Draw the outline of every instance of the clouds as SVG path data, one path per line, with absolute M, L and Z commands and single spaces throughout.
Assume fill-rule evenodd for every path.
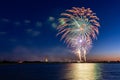
M 52 21 L 50 22 L 55 21 L 55 18 L 51 16 L 48 18 L 48 21 Z
M 16 19 L 18 20 L 14 20 L 7 18 L 1 18 L 0 21 L 2 23 L 9 24 L 13 24 L 15 26 L 19 26 L 17 25 L 22 26 L 28 25 L 31 26 L 32 25 L 34 27 L 40 27 L 44 26 L 46 23 L 46 22 L 47 21 L 47 23 L 50 23 L 49 25 L 50 25 L 54 28 L 57 24 L 57 19 L 55 17 L 51 16 L 50 16 L 46 19 L 47 20 L 45 21 L 43 22 L 38 20 L 34 20 L 30 19 L 32 20 L 28 19 L 24 19 L 22 20 Z M 43 25 L 43 24 L 44 24 L 44 25 Z
M 0 21 L 0 37 L 6 37 L 4 36 L 6 35 L 7 40 L 11 41 L 12 42 L 20 41 L 20 39 L 18 40 L 16 36 L 19 36 L 19 38 L 24 38 L 25 35 L 27 39 L 28 38 L 31 36 L 32 37 L 38 37 L 41 33 L 41 28 L 43 23 L 40 21 L 36 21 L 38 20 L 34 21 L 29 19 L 18 20 L 14 20 L 6 18 L 1 18 Z M 2 38 L 4 39 L 6 38 Z
M 21 60 L 30 60 L 28 61 L 34 60 L 32 61 L 36 60 L 40 60 L 39 54 L 40 54 L 39 48 L 38 50 L 33 48 L 29 48 L 21 46 L 17 46 L 19 47 L 14 48 L 12 54 L 12 55 L 14 58 L 12 59 Z
M 54 19 L 56 18 L 51 16 L 48 18 L 48 22 L 49 22 L 51 27 L 54 29 L 56 29 L 57 25 L 57 19 Z
M 51 24 L 54 29 L 56 29 L 57 25 L 56 23 L 53 23 Z
M 40 31 L 38 31 L 31 29 L 27 29 L 26 32 L 30 35 L 34 37 L 39 36 L 40 35 Z
M 0 35 L 4 35 L 8 33 L 6 32 L 0 32 Z
M 54 61 L 64 61 L 66 59 L 75 59 L 76 57 L 72 52 L 71 54 L 71 50 L 62 46 L 53 46 L 55 47 L 47 48 L 46 49 L 42 51 L 43 56 L 46 56 L 49 60 Z
M 40 34 L 40 32 L 38 31 L 33 31 L 32 34 L 32 36 L 39 36 Z
M 13 25 L 19 26 L 22 24 L 18 21 L 16 21 L 12 23 L 15 24 Z
M 30 33 L 34 30 L 30 29 L 26 29 L 27 34 L 28 33 Z
M 20 20 L 18 19 L 19 20 L 14 20 L 6 18 L 2 18 L 0 19 L 1 23 L 5 23 L 6 24 L 10 23 L 17 26 L 20 25 L 31 25 L 31 24 L 35 27 L 41 27 L 42 26 L 42 22 L 40 21 L 34 20 L 36 21 L 27 19 Z
M 4 27 L 0 27 L 1 31 L 0 29 L 0 36 L 1 40 L 0 43 L 5 44 L 7 49 L 8 48 L 11 47 L 9 46 L 15 47 L 19 45 L 19 44 L 23 46 L 32 46 L 36 47 L 47 46 L 53 45 L 51 44 L 55 41 L 54 36 L 55 38 L 55 34 L 52 33 L 57 30 L 54 30 L 52 26 L 56 27 L 55 26 L 57 25 L 55 23 L 54 25 L 54 21 L 57 20 L 53 17 L 49 17 L 44 21 L 36 20 L 29 19 L 25 19 L 21 20 L 17 19 L 16 21 L 11 19 L 5 18 L 1 19 L 0 23 L 3 23 L 4 21 L 4 24 L 0 24 L 1 25 Z M 53 44 L 54 45 L 57 43 Z M 49 18 L 49 20 L 47 19 Z M 51 24 L 53 23 L 53 25 Z
M 31 23 L 31 21 L 29 20 L 24 20 L 24 23 L 27 24 Z
M 14 20 L 6 18 L 0 19 L 0 25 L 4 27 L 0 27 L 0 38 L 2 38 L 1 42 L 0 43 L 5 44 L 5 51 L 3 51 L 8 53 L 2 53 L 7 55 L 4 55 L 0 56 L 1 59 L 18 60 L 38 60 L 38 61 L 42 59 L 42 60 L 46 57 L 48 57 L 51 61 L 56 59 L 60 59 L 64 57 L 61 56 L 63 56 L 67 53 L 69 53 L 69 51 L 64 49 L 65 48 L 61 47 L 55 46 L 56 43 L 54 43 L 56 38 L 55 39 L 55 34 L 52 33 L 55 31 L 56 31 L 55 28 L 57 26 L 55 17 L 51 17 L 53 16 L 46 18 L 47 19 L 43 21 L 37 20 L 28 19 L 18 20 L 20 19 Z M 1 48 L 2 46 L 2 45 L 0 46 Z M 9 49 L 9 50 L 6 49 L 10 48 Z M 56 56 L 59 55 L 58 57 Z M 22 46 L 19 46 L 20 45 Z
M 5 60 L 9 59 L 10 60 L 15 60 L 16 61 L 20 60 L 27 61 L 25 60 L 30 61 L 41 61 L 45 59 L 46 58 L 48 58 L 49 61 L 62 61 L 62 60 L 74 58 L 75 60 L 75 57 L 71 52 L 69 49 L 63 47 L 57 46 L 49 48 L 38 48 L 28 47 L 22 46 L 18 46 L 14 48 L 13 48 L 11 52 L 2 54 L 2 56 L 0 56 L 0 59 Z M 6 54 L 8 55 L 5 55 Z
M 6 18 L 2 18 L 1 21 L 6 22 L 10 22 L 10 20 Z
M 0 54 L 1 56 L 0 55 L 0 60 L 5 60 L 18 61 L 20 60 L 25 61 L 40 61 L 40 53 L 41 53 L 39 49 L 31 48 L 26 47 L 22 46 L 18 46 L 14 48 L 10 51 L 12 52 L 8 52 L 2 53 Z
M 25 37 L 25 34 L 27 38 L 27 36 L 36 37 L 40 36 L 40 34 L 45 34 L 44 32 L 46 32 L 46 31 L 43 32 L 42 29 L 43 28 L 46 26 L 47 26 L 52 29 L 56 29 L 57 25 L 57 19 L 55 17 L 51 16 L 50 16 L 45 20 L 47 21 L 34 20 L 28 19 L 18 20 L 20 19 L 14 20 L 7 18 L 2 18 L 0 19 L 0 23 L 4 23 L 5 24 L 0 24 L 0 26 L 4 26 L 2 27 L 0 27 L 1 31 L 0 32 L 0 37 L 2 35 L 9 34 L 9 36 L 18 35 L 19 33 L 22 37 L 23 35 L 22 36 L 23 32 Z M 10 34 L 13 33 L 15 34 Z
M 37 21 L 35 25 L 37 27 L 42 27 L 42 22 L 38 21 Z

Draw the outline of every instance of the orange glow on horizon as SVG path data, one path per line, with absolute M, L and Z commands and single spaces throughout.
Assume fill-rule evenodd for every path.
M 120 61 L 120 56 L 110 55 L 97 55 L 95 56 L 89 56 L 88 59 L 94 61 Z

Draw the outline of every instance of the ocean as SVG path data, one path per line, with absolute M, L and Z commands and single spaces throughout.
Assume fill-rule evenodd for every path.
M 38 63 L 34 64 L 36 63 L 31 64 L 33 63 L 29 64 L 0 64 L 0 80 L 120 80 L 120 63 L 45 63 L 47 64 L 40 63 L 40 64 Z

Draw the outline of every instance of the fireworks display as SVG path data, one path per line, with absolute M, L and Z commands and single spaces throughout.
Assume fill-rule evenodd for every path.
M 80 62 L 82 61 L 86 61 L 86 55 L 91 47 L 92 41 L 92 39 L 95 39 L 97 34 L 98 34 L 98 28 L 100 25 L 98 21 L 99 19 L 93 12 L 90 8 L 85 9 L 84 7 L 80 8 L 76 7 L 72 7 L 72 9 L 70 9 L 66 10 L 66 13 L 62 13 L 61 16 L 63 17 L 59 18 L 59 24 L 57 28 L 58 32 L 57 36 L 58 35 L 62 35 L 61 38 L 61 40 L 64 39 L 64 41 L 67 45 L 68 47 L 72 48 L 73 52 L 79 57 Z

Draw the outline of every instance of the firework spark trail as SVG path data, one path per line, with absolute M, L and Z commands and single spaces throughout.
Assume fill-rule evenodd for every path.
M 98 21 L 99 19 L 92 11 L 90 8 L 85 9 L 83 6 L 82 8 L 76 7 L 72 7 L 72 9 L 70 9 L 66 10 L 66 13 L 62 13 L 61 16 L 63 17 L 59 18 L 59 22 L 60 22 L 59 26 L 57 27 L 58 33 L 57 35 L 62 35 L 61 38 L 61 40 L 64 39 L 64 42 L 69 46 L 67 47 L 71 47 L 72 48 L 74 53 L 78 55 L 80 61 L 86 61 L 86 54 L 89 50 L 91 48 L 92 40 L 93 39 L 95 39 L 97 34 L 98 34 L 98 28 L 100 25 Z

